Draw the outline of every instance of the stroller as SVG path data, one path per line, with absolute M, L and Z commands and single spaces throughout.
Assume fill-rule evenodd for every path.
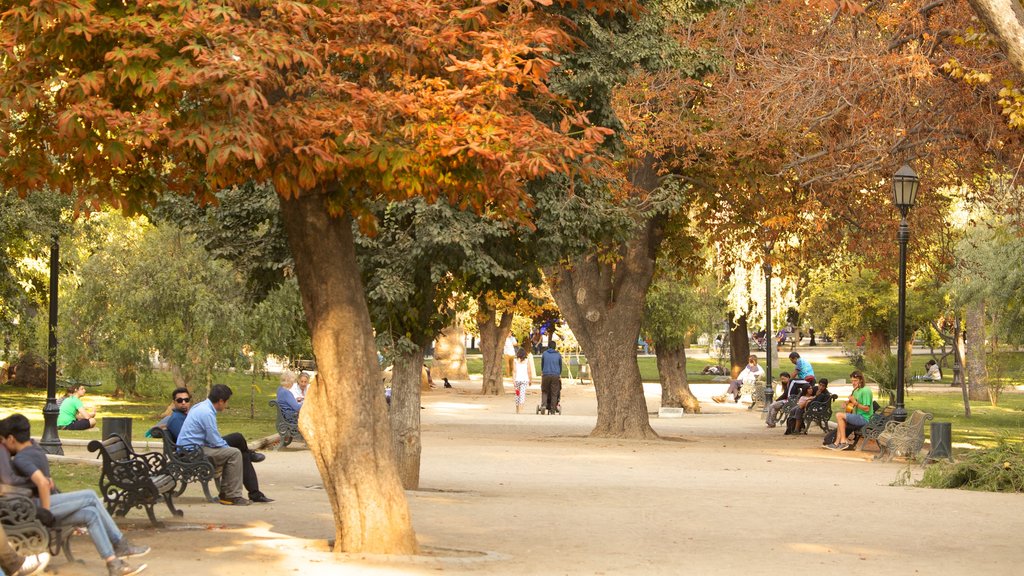
M 561 411 L 560 394 L 559 395 L 559 400 L 556 404 L 555 411 L 550 411 L 546 408 L 548 401 L 547 393 L 542 392 L 540 404 L 537 406 L 536 411 L 537 414 L 556 414 L 560 415 Z

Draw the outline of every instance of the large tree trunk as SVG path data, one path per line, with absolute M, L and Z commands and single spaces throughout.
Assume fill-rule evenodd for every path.
M 632 238 L 618 247 L 617 259 L 592 254 L 571 263 L 567 267 L 550 270 L 548 276 L 554 298 L 586 356 L 592 372 L 598 404 L 597 424 L 590 434 L 595 437 L 658 438 L 651 427 L 639 369 L 636 358 L 636 346 L 642 321 L 646 293 L 653 276 L 657 251 L 662 235 L 663 217 L 655 217 L 642 224 Z M 642 190 L 653 190 L 658 184 L 652 160 L 643 161 L 633 175 L 633 184 Z
M 390 412 L 390 420 L 398 471 L 403 487 L 408 490 L 418 489 L 419 484 L 421 449 L 420 425 L 421 385 L 422 366 L 424 354 L 422 348 L 412 352 L 400 354 L 394 360 L 392 375 L 392 390 Z
M 308 390 L 298 424 L 315 460 L 332 507 L 335 524 L 335 551 L 398 554 L 413 554 L 418 549 L 405 496 L 395 462 L 392 439 L 369 314 L 355 254 L 350 218 L 329 216 L 323 195 L 309 194 L 281 202 L 282 217 L 287 233 L 318 366 L 317 384 Z
M 749 335 L 746 314 L 740 315 L 737 319 L 733 312 L 729 312 L 728 318 L 729 322 L 729 338 L 730 350 L 731 372 L 733 379 L 737 378 L 739 374 L 746 366 L 750 351 Z
M 662 390 L 662 398 L 661 403 L 663 407 L 682 407 L 686 413 L 700 413 L 700 404 L 689 388 L 686 370 L 686 360 L 685 349 L 683 345 L 669 347 L 655 342 L 656 358 Z
M 444 329 L 435 341 L 434 358 L 431 368 L 431 378 L 437 380 L 445 377 L 457 380 L 468 380 L 468 369 L 466 361 L 466 351 L 464 341 L 464 330 L 457 320 L 454 324 Z
M 503 355 L 504 343 L 510 332 L 513 316 L 511 312 L 502 313 L 499 318 L 498 311 L 488 304 L 485 297 L 481 297 L 478 301 L 478 309 L 477 322 L 480 335 L 479 345 L 483 360 L 483 377 L 481 393 L 487 395 L 504 395 L 504 386 L 503 379 L 505 372 L 505 363 Z
M 985 305 L 983 301 L 969 303 L 966 308 L 965 322 L 966 326 L 966 369 L 968 377 L 969 394 L 970 400 L 989 400 L 987 387 L 988 375 L 986 363 L 985 331 Z

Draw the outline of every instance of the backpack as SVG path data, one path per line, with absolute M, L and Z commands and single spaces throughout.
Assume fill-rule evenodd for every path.
M 837 429 L 830 429 L 825 435 L 823 439 L 823 445 L 831 445 L 835 443 L 837 435 Z

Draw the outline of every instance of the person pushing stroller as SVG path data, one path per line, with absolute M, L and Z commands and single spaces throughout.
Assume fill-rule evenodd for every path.
M 552 345 L 543 352 L 541 359 L 542 376 L 541 383 L 541 403 L 537 409 L 537 414 L 560 414 L 560 404 L 562 361 L 562 357 L 555 347 L 552 340 Z

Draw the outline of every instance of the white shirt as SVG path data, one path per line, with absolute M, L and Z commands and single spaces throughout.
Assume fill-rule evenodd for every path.
M 295 397 L 297 401 L 302 401 L 304 398 L 304 393 L 297 382 L 291 386 L 290 391 Z
M 751 385 L 760 377 L 764 377 L 765 373 L 763 369 L 760 365 L 756 365 L 752 371 L 751 366 L 748 364 L 741 372 L 738 376 L 739 381 L 746 385 Z
M 503 354 L 506 356 L 515 356 L 516 350 L 517 341 L 514 336 L 510 335 L 505 341 L 504 345 Z
M 525 359 L 521 361 L 517 358 L 514 362 L 514 382 L 530 382 L 530 362 L 529 358 Z

